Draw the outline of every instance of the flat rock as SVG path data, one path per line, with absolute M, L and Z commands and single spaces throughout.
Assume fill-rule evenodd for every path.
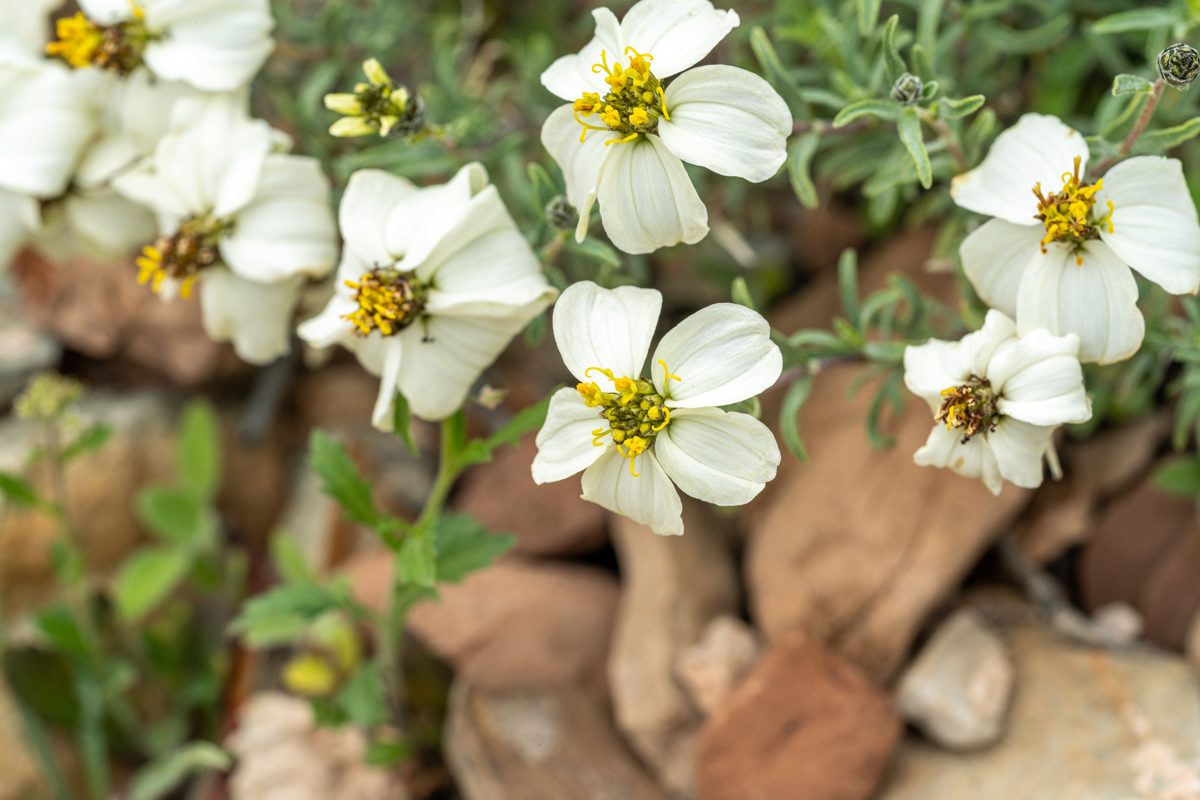
M 852 665 L 803 632 L 795 632 L 776 641 L 703 728 L 697 744 L 697 787 L 699 800 L 780 800 L 787 797 L 808 800 L 866 800 L 872 798 L 903 728 L 887 696 Z
M 707 623 L 719 615 L 735 612 L 739 600 L 736 570 L 723 533 L 706 510 L 688 502 L 684 507 L 686 534 L 676 537 L 658 536 L 648 528 L 621 517 L 612 518 L 613 536 L 622 573 L 622 594 L 607 667 L 616 721 L 637 753 L 654 770 L 662 784 L 682 796 L 692 794 L 694 774 L 694 740 L 703 718 L 674 673 L 676 662 L 684 650 L 698 641 Z
M 456 497 L 456 506 L 480 520 L 489 530 L 502 531 L 517 536 L 516 552 L 528 555 L 572 555 L 594 551 L 606 545 L 604 513 L 600 507 L 581 498 L 578 478 L 540 485 L 533 483 L 530 467 L 537 451 L 532 434 L 512 446 L 500 448 L 491 462 L 473 468 L 466 477 Z
M 1200 796 L 1200 691 L 1184 660 L 1176 656 L 1095 651 L 1068 644 L 1036 623 L 1024 622 L 1009 629 L 1004 636 L 1014 656 L 1019 682 L 1004 741 L 994 748 L 972 753 L 948 753 L 911 735 L 903 745 L 879 800 L 928 800 L 934 798 L 986 800 L 1192 800 Z
M 897 705 L 907 720 L 917 726 L 934 742 L 953 750 L 967 750 L 991 745 L 1000 738 L 1015 683 L 1014 668 L 1001 640 L 978 612 L 971 609 L 961 609 L 940 625 L 901 678 L 897 691 Z
M 444 738 L 445 754 L 464 800 L 660 800 L 665 797 L 629 752 L 616 731 L 601 699 L 591 692 L 569 687 L 550 687 L 497 690 L 473 686 L 460 680 L 452 691 Z
M 812 460 L 806 466 L 786 458 L 777 479 L 768 486 L 751 521 L 745 570 L 754 620 L 772 641 L 797 627 L 808 631 L 882 683 L 899 667 L 927 615 L 954 590 L 982 553 L 1028 502 L 1029 492 L 1008 485 L 994 498 L 980 482 L 964 479 L 946 470 L 915 466 L 911 456 L 927 437 L 933 423 L 928 408 L 915 398 L 907 398 L 902 415 L 888 427 L 897 439 L 891 450 L 873 450 L 867 443 L 864 423 L 873 388 L 869 383 L 853 400 L 847 400 L 848 386 L 858 369 L 833 368 L 820 375 L 800 417 L 800 427 Z
M 694 705 L 705 715 L 711 714 L 720 706 L 757 660 L 763 649 L 757 633 L 741 619 L 730 615 L 722 615 L 709 622 L 696 643 L 681 650 L 675 662 L 675 674 L 687 691 Z
M 420 603 L 409 615 L 409 631 L 440 657 L 451 663 L 459 676 L 482 688 L 505 688 L 571 684 L 601 684 L 618 600 L 618 584 L 611 574 L 591 567 L 507 558 L 468 576 L 462 583 L 439 586 L 440 600 Z M 345 570 L 361 603 L 383 609 L 390 587 L 393 559 L 389 552 L 377 551 L 354 558 Z

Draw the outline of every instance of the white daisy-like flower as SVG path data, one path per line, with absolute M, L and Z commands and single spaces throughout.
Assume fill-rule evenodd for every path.
M 609 9 L 595 9 L 596 35 L 578 54 L 561 57 L 542 74 L 542 85 L 571 104 L 560 107 L 545 121 L 541 136 L 543 144 L 564 171 L 568 200 L 579 210 L 578 242 L 586 236 L 591 206 L 598 201 L 604 228 L 614 245 L 627 253 L 647 253 L 671 244 L 698 242 L 708 234 L 707 210 L 685 171 L 683 161 L 726 175 L 761 183 L 775 174 L 786 159 L 786 139 L 792 129 L 792 117 L 786 104 L 764 79 L 742 69 L 720 65 L 695 67 L 740 21 L 735 11 L 717 11 L 709 0 L 643 0 L 632 7 L 620 23 Z
M 63 4 L 63 0 L 11 0 L 0 5 L 0 46 L 14 46 L 32 54 L 40 54 L 45 44 L 50 27 L 49 12 Z
M 183 81 L 203 91 L 233 91 L 247 86 L 267 59 L 274 45 L 270 34 L 274 26 L 268 0 L 79 0 L 80 13 L 57 22 L 57 40 L 49 44 L 46 51 L 76 68 L 98 68 L 128 75 L 144 65 L 158 78 Z
M 1138 350 L 1144 335 L 1144 320 L 1137 304 L 1138 290 L 1131 268 L 1172 294 L 1195 293 L 1200 285 L 1200 225 L 1179 161 L 1161 157 L 1138 157 L 1125 160 L 1094 181 L 1085 175 L 1090 151 L 1082 135 L 1052 116 L 1027 114 L 1012 128 L 999 135 L 981 166 L 954 179 L 950 192 L 958 206 L 995 217 L 967 237 L 960 250 L 965 273 L 985 303 L 1014 317 L 1021 333 L 1043 328 L 1057 334 L 1074 333 L 1080 337 L 1080 360 L 1108 364 L 1126 359 Z
M 531 467 L 536 484 L 565 479 L 582 471 L 582 497 L 667 535 L 683 533 L 682 506 L 676 487 L 696 499 L 723 506 L 739 506 L 752 500 L 775 475 L 781 455 L 771 431 L 753 416 L 720 409 L 755 396 L 774 384 L 782 372 L 782 355 L 770 338 L 770 326 L 758 313 L 739 305 L 715 304 L 689 316 L 662 338 L 650 360 L 648 379 L 643 371 L 663 299 L 659 291 L 629 287 L 608 290 L 586 281 L 569 286 L 557 303 L 553 317 L 554 335 L 566 366 L 581 383 L 553 394 L 545 424 L 536 438 L 538 453 Z
M 199 285 L 204 323 L 209 336 L 218 341 L 231 341 L 242 359 L 255 363 L 266 363 L 288 351 L 292 312 L 305 279 L 327 276 L 337 258 L 336 232 L 329 203 L 329 184 L 315 159 L 274 152 L 277 135 L 264 122 L 248 119 L 238 97 L 216 95 L 203 99 L 186 99 L 178 103 L 172 131 L 159 142 L 151 159 L 113 180 L 117 192 L 152 209 L 158 218 L 159 235 L 138 260 L 140 282 L 148 284 L 166 299 L 189 296 L 194 286 Z
M 547 307 L 557 294 L 542 275 L 540 263 L 519 231 L 481 164 L 469 164 L 446 184 L 420 188 L 401 178 L 376 170 L 363 170 L 352 175 L 340 208 L 340 224 L 345 244 L 335 294 L 321 314 L 300 326 L 300 337 L 316 348 L 339 344 L 355 353 L 362 366 L 382 380 L 372 422 L 382 430 L 391 430 L 396 392 L 403 394 L 415 416 L 431 420 L 445 419 L 462 406 L 473 383 L 529 321 Z
M 1078 357 L 1079 339 L 1076 335 L 1056 336 L 1041 328 L 1018 337 L 1016 323 L 999 311 L 990 310 L 981 329 L 955 342 L 932 340 L 923 345 L 908 347 L 904 353 L 905 381 L 910 391 L 927 401 L 934 413 L 935 425 L 925 444 L 913 456 L 917 465 L 949 468 L 967 478 L 981 478 L 992 494 L 999 494 L 1003 479 L 1026 489 L 1042 485 L 1043 461 L 1056 426 L 1068 423 L 1083 423 L 1092 417 Z

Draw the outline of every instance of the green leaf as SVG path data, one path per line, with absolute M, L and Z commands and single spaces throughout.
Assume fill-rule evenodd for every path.
M 899 20 L 899 15 L 893 15 L 886 22 L 883 29 L 881 48 L 885 66 L 888 74 L 889 81 L 893 82 L 909 69 L 900 54 L 895 41 Z
M 387 705 L 383 690 L 384 684 L 379 673 L 378 665 L 374 663 L 366 663 L 354 672 L 338 694 L 336 700 L 348 719 L 360 727 L 367 728 L 387 721 Z
M 282 584 L 244 602 L 238 617 L 230 624 L 230 632 L 242 638 L 247 647 L 259 648 L 291 643 L 302 636 L 311 621 L 328 610 L 346 606 L 346 601 L 331 588 L 313 583 Z
M 430 530 L 415 529 L 403 540 L 396 557 L 397 572 L 405 583 L 423 587 L 434 587 L 437 579 L 437 556 L 435 539 Z
M 985 95 L 973 95 L 961 99 L 949 98 L 943 98 L 939 103 L 939 116 L 943 119 L 957 119 L 971 115 L 981 108 L 985 102 Z
M 113 433 L 112 428 L 103 424 L 95 424 L 87 429 L 67 447 L 63 450 L 60 457 L 62 462 L 66 463 L 80 456 L 98 449 L 106 443 Z
M 1111 92 L 1113 96 L 1121 96 L 1135 94 L 1141 92 L 1149 91 L 1153 85 L 1151 81 L 1139 75 L 1127 74 L 1123 73 L 1115 76 L 1112 87 Z
M 731 287 L 731 298 L 734 303 L 753 310 L 757 309 L 746 280 L 743 276 L 739 276 L 733 279 Z
M 798 461 L 805 462 L 809 461 L 799 430 L 799 413 L 810 395 L 813 387 L 813 376 L 806 374 L 792 383 L 785 396 L 780 413 L 780 430 L 786 446 Z
M 383 517 L 375 505 L 370 486 L 362 476 L 342 445 L 323 431 L 317 430 L 310 437 L 309 460 L 311 466 L 323 480 L 324 491 L 341 505 L 347 517 L 353 521 L 373 527 L 379 525 Z
M 536 404 L 525 408 L 515 414 L 486 440 L 487 446 L 493 450 L 499 447 L 516 443 L 527 434 L 537 430 L 544 424 L 552 395 L 548 395 Z
M 317 574 L 297 545 L 294 539 L 285 532 L 276 532 L 271 536 L 270 545 L 272 560 L 276 573 L 287 583 L 294 584 L 316 583 L 318 579 Z
M 219 485 L 221 464 L 219 424 L 214 410 L 209 404 L 202 402 L 193 402 L 185 409 L 177 449 L 177 468 L 181 479 L 199 498 L 208 499 L 214 496 Z
M 412 419 L 409 404 L 406 397 L 401 392 L 395 392 L 393 408 L 393 430 L 402 441 L 411 454 L 418 456 L 419 452 L 412 433 Z
M 513 547 L 517 541 L 514 536 L 490 532 L 471 516 L 464 514 L 450 513 L 442 516 L 437 525 L 437 579 L 444 582 L 459 582 L 469 574 L 487 566 Z
M 36 507 L 42 505 L 42 502 L 33 486 L 27 481 L 20 477 L 10 473 L 0 472 L 0 494 L 9 502 L 22 507 Z
M 155 760 L 138 771 L 133 779 L 126 800 L 160 800 L 171 795 L 189 779 L 197 775 L 213 771 L 226 771 L 232 767 L 234 759 L 224 750 L 211 742 L 196 741 L 187 744 Z
M 1120 12 L 1102 18 L 1093 23 L 1091 30 L 1098 34 L 1112 34 L 1133 31 L 1153 30 L 1171 27 L 1180 21 L 1176 12 L 1163 8 L 1144 8 Z
M 621 266 L 621 259 L 616 250 L 606 243 L 594 237 L 588 237 L 582 242 L 576 242 L 573 236 L 566 240 L 566 244 L 568 251 L 605 266 L 618 270 Z
M 838 284 L 843 310 L 847 318 L 854 325 L 858 324 L 860 313 L 857 269 L 858 265 L 857 253 L 853 248 L 848 248 L 840 255 L 838 263 Z
M 857 11 L 858 27 L 860 35 L 864 37 L 869 36 L 875 29 L 878 23 L 882 0 L 856 0 Z
M 1166 493 L 1191 497 L 1200 497 L 1200 460 L 1192 456 L 1185 456 L 1170 459 L 1164 462 L 1155 472 L 1153 478 L 1157 487 Z
M 54 650 L 71 658 L 87 662 L 97 657 L 94 643 L 81 627 L 69 607 L 62 603 L 55 603 L 33 614 L 34 627 L 53 645 Z
M 751 48 L 756 58 L 769 79 L 784 87 L 796 96 L 800 96 L 800 87 L 780 59 L 766 32 L 759 26 L 755 26 L 751 31 L 749 39 Z
M 413 751 L 413 747 L 407 740 L 400 738 L 384 738 L 370 742 L 365 759 L 368 764 L 378 767 L 392 767 L 409 758 Z
M 180 543 L 192 543 L 199 547 L 210 545 L 215 541 L 218 523 L 211 509 L 206 506 L 191 492 L 169 487 L 152 487 L 139 492 L 136 498 L 136 509 L 141 520 L 151 531 L 165 540 Z
M 874 117 L 888 120 L 895 119 L 901 107 L 893 100 L 884 100 L 869 98 L 852 102 L 839 111 L 832 123 L 835 128 L 840 128 L 861 118 L 868 117 Z
M 896 123 L 900 139 L 908 151 L 913 160 L 917 173 L 918 178 L 923 188 L 928 189 L 932 187 L 932 168 L 924 142 L 921 122 L 915 108 L 905 107 Z
M 1135 145 L 1133 152 L 1137 154 L 1159 154 L 1170 150 L 1200 135 L 1200 117 L 1194 117 L 1186 122 L 1169 128 L 1152 131 L 1142 135 Z
M 125 619 L 132 622 L 138 621 L 157 606 L 173 592 L 185 578 L 192 563 L 192 555 L 187 551 L 173 547 L 155 547 L 139 550 L 123 564 L 114 581 L 114 601 L 119 614 Z
M 787 165 L 789 180 L 796 197 L 805 208 L 816 209 L 819 204 L 819 197 L 811 176 L 810 165 L 821 140 L 820 133 L 814 130 L 792 139 L 788 146 L 788 160 Z

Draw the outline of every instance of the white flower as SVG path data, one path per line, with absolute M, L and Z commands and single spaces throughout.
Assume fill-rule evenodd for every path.
M 786 158 L 786 139 L 793 127 L 788 105 L 763 79 L 739 68 L 717 65 L 688 69 L 705 57 L 740 21 L 735 11 L 716 11 L 709 0 L 641 0 L 619 22 L 609 9 L 595 9 L 596 35 L 578 54 L 561 57 L 542 74 L 542 85 L 571 104 L 556 109 L 543 126 L 541 141 L 563 170 L 569 201 L 579 210 L 578 242 L 585 238 L 591 206 L 598 201 L 605 230 L 615 246 L 629 253 L 646 253 L 681 242 L 696 243 L 708 235 L 707 211 L 684 169 L 683 161 L 758 183 L 774 175 Z M 664 87 L 662 80 L 680 75 Z
M 46 42 L 46 36 L 49 29 L 49 12 L 62 4 L 63 0 L 9 0 L 0 6 L 0 46 L 14 46 L 31 54 L 40 54 Z
M 542 276 L 540 263 L 519 231 L 481 165 L 469 164 L 448 183 L 420 189 L 405 180 L 377 170 L 363 170 L 352 175 L 340 207 L 340 224 L 345 244 L 335 295 L 320 315 L 300 325 L 300 336 L 315 348 L 339 344 L 353 351 L 366 369 L 382 379 L 372 422 L 381 430 L 391 429 L 396 392 L 403 394 L 415 415 L 430 420 L 445 419 L 461 407 L 473 383 L 524 326 L 550 303 L 557 293 Z
M 292 312 L 304 279 L 326 276 L 336 260 L 336 232 L 329 203 L 329 185 L 315 159 L 272 152 L 276 135 L 265 123 L 248 119 L 238 98 L 218 95 L 201 100 L 188 98 L 177 105 L 177 126 L 160 141 L 152 157 L 137 168 L 117 177 L 113 183 L 121 194 L 154 210 L 159 220 L 159 239 L 144 249 L 139 279 L 164 296 L 187 295 L 199 283 L 204 323 L 210 336 L 219 341 L 231 341 L 243 360 L 264 364 L 288 351 Z
M 955 342 L 935 340 L 905 349 L 905 381 L 910 391 L 928 401 L 936 422 L 927 440 L 914 456 L 917 465 L 947 467 L 965 477 L 982 479 L 992 494 L 1000 494 L 1002 479 L 1025 488 L 1040 487 L 1043 477 L 1042 458 L 1050 446 L 1054 428 L 1065 423 L 1081 423 L 1091 418 L 1091 407 L 1085 393 L 1078 353 L 1079 341 L 1077 335 L 1055 336 L 1040 328 L 1018 337 L 1015 323 L 1001 312 L 989 310 L 983 328 Z
M 663 337 L 650 360 L 650 379 L 641 377 L 663 300 L 659 291 L 626 287 L 608 291 L 588 281 L 569 286 L 557 303 L 553 317 L 555 339 L 568 369 L 580 382 L 577 387 L 561 389 L 552 396 L 545 424 L 537 436 L 538 453 L 531 467 L 536 484 L 564 479 L 582 471 L 583 498 L 651 527 L 659 534 L 682 534 L 681 502 L 675 486 L 692 497 L 722 506 L 742 505 L 754 498 L 775 475 L 780 459 L 779 448 L 767 427 L 748 414 L 727 412 L 718 408 L 751 398 L 773 385 L 781 374 L 782 358 L 764 318 L 745 307 L 726 303 L 713 305 L 688 317 Z
M 46 49 L 75 68 L 96 67 L 128 75 L 143 64 L 160 79 L 184 81 L 203 91 L 231 91 L 247 86 L 273 49 L 269 0 L 80 0 L 81 13 L 57 22 L 58 39 Z
M 1130 267 L 1172 294 L 1195 293 L 1200 285 L 1200 225 L 1179 161 L 1160 157 L 1137 157 L 1121 162 L 1093 182 L 1084 174 L 1090 153 L 1083 136 L 1054 117 L 1029 114 L 999 136 L 981 166 L 955 178 L 950 192 L 963 208 L 996 217 L 971 234 L 960 249 L 965 273 L 983 300 L 1016 319 L 1020 333 L 1042 328 L 1058 334 L 1077 333 L 1081 341 L 1080 360 L 1105 364 L 1123 360 L 1137 351 L 1144 336 L 1144 320 L 1137 306 L 1137 286 Z

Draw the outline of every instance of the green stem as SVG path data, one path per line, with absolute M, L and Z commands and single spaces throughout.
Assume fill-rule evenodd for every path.
M 960 142 L 953 128 L 944 120 L 935 117 L 925 109 L 918 107 L 918 114 L 921 120 L 930 126 L 945 143 L 948 151 L 953 159 L 957 170 L 961 173 L 968 172 L 970 165 Z
M 1101 175 L 1120 159 L 1129 155 L 1138 139 L 1146 129 L 1162 98 L 1166 84 L 1160 77 L 1153 85 L 1140 115 L 1132 128 L 1123 141 L 1117 154 L 1105 159 L 1096 166 L 1095 173 Z

